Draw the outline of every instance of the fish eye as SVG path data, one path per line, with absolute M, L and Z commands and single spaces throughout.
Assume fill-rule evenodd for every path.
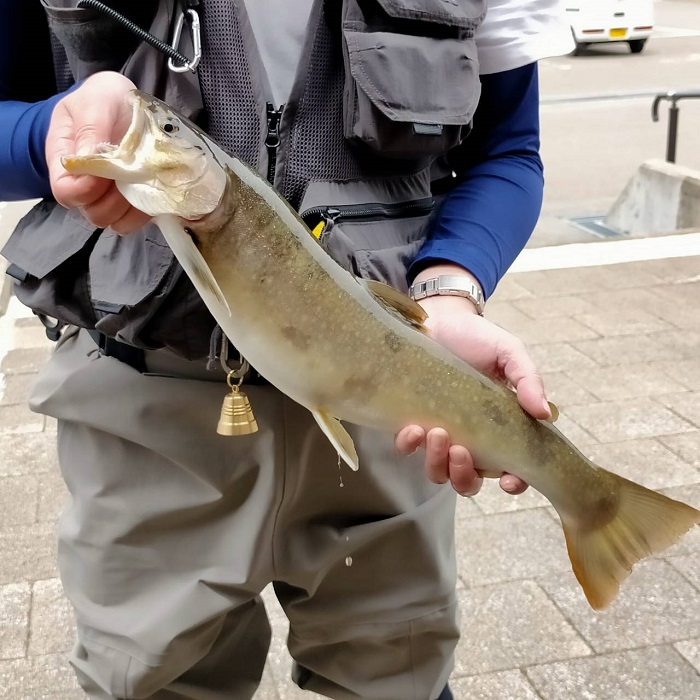
M 169 121 L 164 123 L 161 127 L 164 132 L 168 134 L 173 134 L 179 132 L 179 125 Z

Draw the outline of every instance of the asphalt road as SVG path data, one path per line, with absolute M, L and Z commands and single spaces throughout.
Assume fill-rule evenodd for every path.
M 651 109 L 654 95 L 673 90 L 700 89 L 700 0 L 675 0 L 656 2 L 656 31 L 641 54 L 632 55 L 626 43 L 593 46 L 583 55 L 544 60 L 540 63 L 542 148 L 547 180 L 543 217 L 537 234 L 553 233 L 565 236 L 572 232 L 553 219 L 604 213 L 642 162 L 649 158 L 665 158 L 669 102 L 661 102 L 658 122 L 652 122 Z M 680 102 L 677 163 L 700 169 L 700 99 Z

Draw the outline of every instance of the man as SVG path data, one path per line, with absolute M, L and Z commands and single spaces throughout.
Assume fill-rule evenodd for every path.
M 467 446 L 452 445 L 445 430 L 408 426 L 394 438 L 350 426 L 362 467 L 339 480 L 335 455 L 309 414 L 252 373 L 245 381 L 261 431 L 245 438 L 221 438 L 213 432 L 225 386 L 223 373 L 205 365 L 211 335 L 213 360 L 220 347 L 214 324 L 147 217 L 129 206 L 110 181 L 63 172 L 60 157 L 121 139 L 131 117 L 127 94 L 135 86 L 157 94 L 205 126 L 221 144 L 263 172 L 312 225 L 325 224 L 324 246 L 353 272 L 404 287 L 446 275 L 457 276 L 456 294 L 422 298 L 432 336 L 476 367 L 515 386 L 521 406 L 538 419 L 549 416 L 541 380 L 521 342 L 480 316 L 481 305 L 525 243 L 537 218 L 542 197 L 536 60 L 571 48 L 550 2 L 488 2 L 464 0 L 458 3 L 414 0 L 336 3 L 307 0 L 111 3 L 112 7 L 166 40 L 184 11 L 187 18 L 177 49 L 192 58 L 198 19 L 202 21 L 202 61 L 196 73 L 172 71 L 163 55 L 96 11 L 66 0 L 44 3 L 53 36 L 52 52 L 33 57 L 32 70 L 45 78 L 56 68 L 58 95 L 45 86 L 27 95 L 28 65 L 14 63 L 31 36 L 48 46 L 45 22 L 34 4 L 0 0 L 4 18 L 0 39 L 0 198 L 47 197 L 18 228 L 6 249 L 20 299 L 39 312 L 69 323 L 30 400 L 33 408 L 59 419 L 59 461 L 73 500 L 61 520 L 59 560 L 64 587 L 76 611 L 79 639 L 71 659 L 82 685 L 91 698 L 251 698 L 260 679 L 269 640 L 269 626 L 258 593 L 271 581 L 290 621 L 289 645 L 299 686 L 335 698 L 445 700 L 457 637 L 453 522 L 454 494 L 475 495 L 482 484 Z M 503 474 L 503 490 L 519 494 L 526 484 Z

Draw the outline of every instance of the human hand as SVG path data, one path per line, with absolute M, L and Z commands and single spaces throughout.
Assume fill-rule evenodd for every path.
M 419 302 L 429 315 L 426 325 L 432 337 L 455 354 L 483 373 L 497 380 L 509 383 L 515 388 L 520 405 L 535 418 L 548 419 L 551 415 L 545 396 L 542 380 L 522 341 L 498 326 L 478 315 L 472 302 L 465 298 L 453 296 L 433 296 Z M 421 446 L 425 446 L 425 468 L 428 478 L 435 483 L 445 483 L 449 480 L 456 491 L 465 496 L 476 495 L 484 482 L 467 447 L 451 443 L 448 433 L 443 428 L 435 428 L 427 432 L 419 426 L 411 425 L 402 429 L 396 436 L 396 448 L 403 454 L 411 454 Z M 503 474 L 500 478 L 500 487 L 511 495 L 521 494 L 528 485 L 513 474 Z M 423 271 L 417 280 L 441 274 L 455 274 L 468 275 L 465 270 L 450 265 Z
M 77 207 L 91 223 L 100 228 L 109 227 L 119 233 L 127 233 L 141 227 L 149 220 L 149 216 L 131 206 L 121 194 L 113 181 L 89 175 L 71 175 L 62 167 L 61 158 L 68 155 L 93 153 L 100 143 L 118 143 L 127 131 L 132 119 L 132 110 L 129 96 L 135 85 L 122 74 L 111 72 L 101 72 L 90 77 L 81 86 L 61 99 L 54 108 L 47 137 L 45 150 L 52 191 L 57 202 L 67 208 Z

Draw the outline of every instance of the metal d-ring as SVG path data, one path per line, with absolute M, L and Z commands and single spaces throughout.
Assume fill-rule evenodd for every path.
M 242 384 L 243 379 L 250 369 L 250 366 L 247 360 L 241 356 L 241 364 L 239 368 L 234 370 L 227 365 L 229 342 L 225 334 L 222 333 L 221 349 L 219 358 L 222 367 L 227 374 L 227 382 L 229 387 L 233 388 L 232 384 L 232 380 L 239 380 L 237 386 Z

